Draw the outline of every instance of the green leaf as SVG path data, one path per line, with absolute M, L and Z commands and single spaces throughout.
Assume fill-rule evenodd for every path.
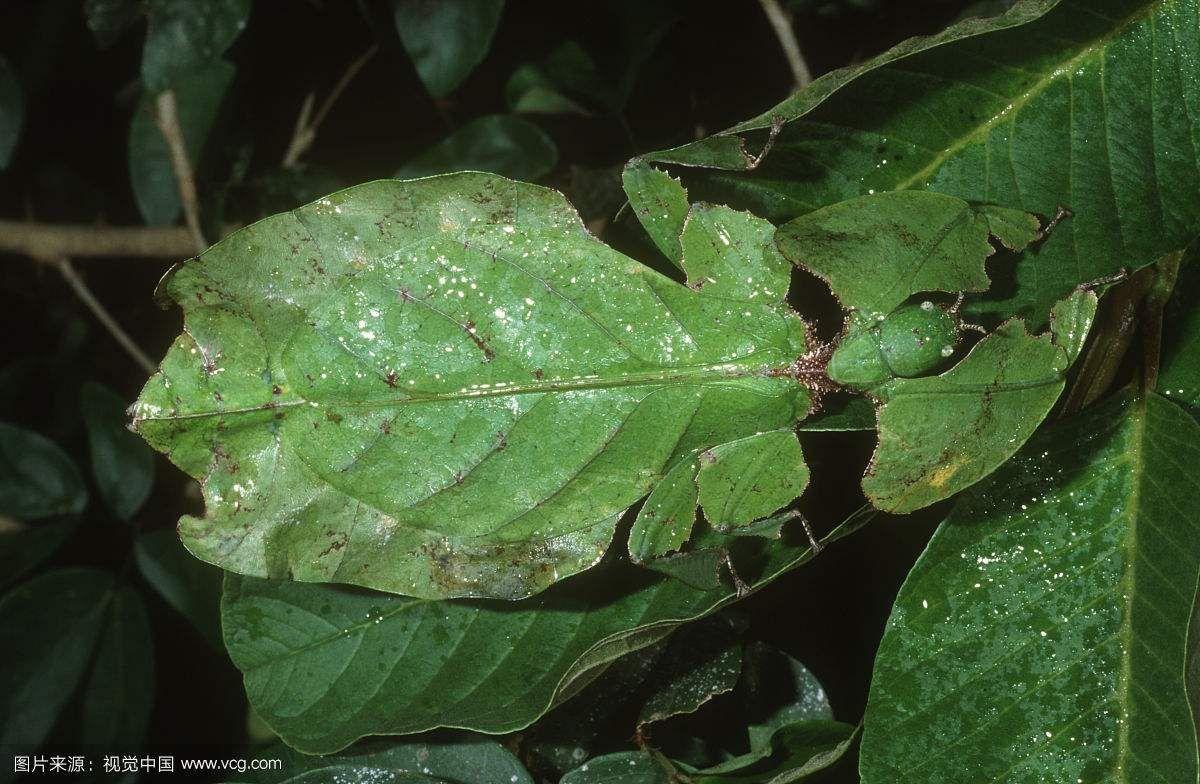
M 743 527 L 772 513 L 799 497 L 808 483 L 809 474 L 797 437 L 791 429 L 764 432 L 714 447 L 699 454 L 700 469 L 697 475 L 698 497 L 707 519 L 717 529 L 724 532 Z
M 807 351 L 804 323 L 783 304 L 766 297 L 737 301 L 691 290 L 606 247 L 589 234 L 559 193 L 489 175 L 465 174 L 420 180 L 371 182 L 242 229 L 168 275 L 162 289 L 185 309 L 185 328 L 135 405 L 135 429 L 205 486 L 206 518 L 182 518 L 180 536 L 192 554 L 234 572 L 299 580 L 343 582 L 426 598 L 476 596 L 519 599 L 597 563 L 623 511 L 644 496 L 682 455 L 754 433 L 789 426 L 809 410 L 808 392 L 791 373 L 792 362 Z
M 533 784 L 532 778 L 512 753 L 499 743 L 461 733 L 437 737 L 365 742 L 340 754 L 314 757 L 299 753 L 281 744 L 266 749 L 260 756 L 267 759 L 283 759 L 283 770 L 256 773 L 252 784 L 289 784 L 293 782 L 396 782 L 414 784 L 493 784 Z
M 776 247 L 774 227 L 768 222 L 749 213 L 736 211 L 727 207 L 697 204 L 690 209 L 680 240 L 689 287 L 715 297 L 755 302 L 781 302 L 786 296 L 791 276 L 791 266 Z
M 137 0 L 85 0 L 83 7 L 85 21 L 99 48 L 106 49 L 116 44 L 125 32 L 138 21 L 142 14 L 142 8 Z
M 24 116 L 24 98 L 20 82 L 15 71 L 4 58 L 0 56 L 0 170 L 6 169 L 11 160 L 21 134 Z
M 579 767 L 569 772 L 561 779 L 560 784 L 672 784 L 672 769 L 669 765 L 645 752 L 639 751 L 629 751 L 610 754 L 590 760 Z
M 628 163 L 622 173 L 622 183 L 633 211 L 653 242 L 668 260 L 678 267 L 682 267 L 683 252 L 680 239 L 689 210 L 686 190 L 678 180 L 636 158 Z
M 844 308 L 870 318 L 887 315 L 913 295 L 922 292 L 984 292 L 990 284 L 983 262 L 994 252 L 988 241 L 991 225 L 986 215 L 959 199 L 931 192 L 909 191 L 862 197 L 835 204 L 802 216 L 778 228 L 776 244 L 787 258 L 826 281 Z
M 519 117 L 508 115 L 490 115 L 471 121 L 406 163 L 395 175 L 401 178 L 413 178 L 462 171 L 485 171 L 517 179 L 536 180 L 551 172 L 557 161 L 557 148 L 552 139 L 533 123 Z
M 392 6 L 395 25 L 402 43 L 416 67 L 417 72 L 430 94 L 436 98 L 444 98 L 456 89 L 486 56 L 504 7 L 504 0 L 459 0 L 455 2 L 440 2 L 436 0 L 393 0 Z
M 221 571 L 190 556 L 182 546 L 174 530 L 165 529 L 145 533 L 137 538 L 134 551 L 137 564 L 143 576 L 168 604 L 190 621 L 200 634 L 218 650 L 221 646 L 219 608 Z
M 178 218 L 181 208 L 178 186 L 167 145 L 156 123 L 156 94 L 144 90 L 130 126 L 128 145 L 130 178 L 139 210 L 146 222 L 152 225 L 169 225 Z M 207 140 L 234 75 L 234 67 L 223 61 L 214 61 L 202 69 L 179 77 L 173 85 L 176 95 L 178 117 L 189 158 L 194 164 L 199 161 Z
M 269 581 L 230 575 L 226 578 L 222 617 L 226 645 L 234 663 L 244 674 L 247 694 L 252 705 L 289 745 L 313 754 L 339 750 L 363 735 L 419 732 L 441 726 L 455 726 L 491 733 L 518 731 L 581 690 L 618 657 L 660 641 L 682 623 L 705 616 L 736 598 L 736 591 L 724 584 L 707 592 L 617 561 L 520 602 L 464 601 L 435 602 L 333 586 Z M 738 540 L 732 556 L 753 590 L 812 557 L 807 546 L 758 538 Z M 824 539 L 827 544 L 859 528 L 863 520 L 849 520 Z
M 799 425 L 797 429 L 803 432 L 844 432 L 874 430 L 876 426 L 876 416 L 875 407 L 869 399 L 860 395 L 848 396 L 844 394 L 822 400 L 821 408 Z
M 562 94 L 554 80 L 539 66 L 529 62 L 518 67 L 511 75 L 505 86 L 505 96 L 508 109 L 513 113 L 536 114 L 574 114 L 587 116 L 589 112 L 578 103 Z
M 679 550 L 689 538 L 696 520 L 698 497 L 696 475 L 700 467 L 698 457 L 692 456 L 677 462 L 654 488 L 639 511 L 630 532 L 628 551 L 633 561 L 639 563 Z
M 154 458 L 144 441 L 126 428 L 125 401 L 109 388 L 89 381 L 80 390 L 80 403 L 89 441 L 92 472 L 102 498 L 111 512 L 122 520 L 130 520 L 146 500 L 154 481 Z
M 641 707 L 637 721 L 639 726 L 662 721 L 678 715 L 692 713 L 716 696 L 732 691 L 741 676 L 743 649 L 735 630 L 727 620 L 717 617 L 708 622 L 703 621 L 689 625 L 672 636 L 650 676 L 652 691 Z
M 138 749 L 145 739 L 153 702 L 154 680 L 153 642 L 148 618 L 141 596 L 131 588 L 122 586 L 113 589 L 107 603 L 103 624 L 89 671 L 81 686 L 81 703 L 78 733 L 79 743 L 87 748 Z
M 0 422 L 0 514 L 12 516 L 20 520 L 30 520 L 61 514 L 79 514 L 87 504 L 87 495 L 83 480 L 71 459 L 60 447 L 37 433 Z
M 1200 488 L 1194 467 L 1200 459 L 1200 425 L 1172 403 L 1156 395 L 1140 400 L 1123 395 L 1046 430 L 1001 471 L 964 496 L 933 539 L 902 587 L 878 653 L 866 717 L 861 759 L 863 782 L 960 781 L 965 770 L 977 781 L 1196 781 L 1197 744 L 1187 692 L 1188 631 L 1200 568 Z
M 148 0 L 146 7 L 148 25 L 141 66 L 143 86 L 151 94 L 190 83 L 199 94 L 215 91 L 201 89 L 204 79 L 198 78 L 198 72 L 205 72 L 207 80 L 219 80 L 217 67 L 221 57 L 245 28 L 251 7 L 251 0 Z M 178 101 L 182 120 L 188 102 L 179 94 Z
M 13 583 L 49 558 L 68 540 L 78 527 L 80 521 L 78 517 L 70 516 L 59 520 L 45 521 L 30 525 L 10 518 L 0 518 L 0 587 Z
M 1038 250 L 1017 260 L 1009 285 L 968 306 L 968 316 L 993 320 L 1017 313 L 1039 327 L 1052 303 L 1078 284 L 1116 272 L 1122 266 L 1136 269 L 1190 244 L 1200 223 L 1200 175 L 1191 133 L 1200 90 L 1194 60 L 1200 37 L 1195 24 L 1197 0 L 1105 0 L 1084 5 L 1054 0 L 1027 0 L 995 19 L 969 19 L 935 36 L 912 39 L 861 65 L 833 72 L 763 114 L 707 139 L 644 157 L 654 161 L 720 167 L 730 171 L 695 171 L 684 176 L 692 197 L 731 203 L 779 221 L 867 193 L 918 188 L 1049 216 L 1062 204 L 1075 212 Z M 776 120 L 784 128 L 760 166 L 742 149 L 747 137 L 756 153 Z
M 1188 409 L 1195 416 L 1200 416 L 1200 309 L 1195 304 L 1200 301 L 1200 265 L 1194 253 L 1185 258 L 1164 313 L 1162 358 L 1156 388 L 1165 396 Z
M 987 476 L 1019 449 L 1048 414 L 1065 387 L 1065 372 L 1074 360 L 1093 319 L 1098 301 L 1092 292 L 1080 290 L 1055 307 L 1057 324 L 1048 335 L 1030 336 L 1021 320 L 1010 320 L 976 344 L 960 364 L 937 376 L 893 380 L 874 390 L 883 403 L 878 410 L 879 444 L 862 483 L 865 494 L 878 509 L 899 513 L 912 511 L 947 498 Z
M 0 601 L 0 628 L 21 631 L 0 648 L 0 743 L 7 748 L 35 750 L 47 739 L 68 702 L 77 694 L 82 698 L 82 712 L 77 730 L 79 742 L 137 744 L 148 719 L 153 678 L 149 631 L 139 597 L 130 588 L 118 586 L 111 574 L 89 569 L 65 569 L 46 573 L 9 591 Z

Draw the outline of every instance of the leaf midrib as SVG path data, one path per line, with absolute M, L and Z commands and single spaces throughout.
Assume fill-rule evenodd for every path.
M 1054 67 L 1034 82 L 1030 88 L 1013 100 L 1001 111 L 964 134 L 932 158 L 926 166 L 894 185 L 892 190 L 903 190 L 915 187 L 924 188 L 924 183 L 948 161 L 968 146 L 986 135 L 1002 121 L 1017 114 L 1030 101 L 1042 93 L 1061 76 L 1071 74 L 1078 64 L 1104 48 L 1127 29 L 1153 13 L 1155 9 L 1166 4 L 1167 0 L 1153 0 L 1115 24 L 1109 32 L 1081 48 L 1076 54 Z M 1059 9 L 1074 4 L 1065 2 Z
M 643 386 L 719 383 L 752 377 L 775 378 L 790 374 L 790 368 L 763 364 L 749 364 L 742 361 L 674 367 L 602 377 L 596 375 L 517 382 L 493 381 L 476 389 L 462 388 L 456 391 L 415 394 L 364 401 L 308 398 L 281 399 L 254 406 L 162 416 L 139 416 L 136 422 L 174 421 L 253 413 L 312 405 L 321 406 L 325 405 L 362 410 L 382 409 L 412 404 L 463 401 L 483 398 L 596 390 Z

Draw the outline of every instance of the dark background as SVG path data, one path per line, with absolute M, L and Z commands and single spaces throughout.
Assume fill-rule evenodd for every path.
M 261 216 L 264 199 L 252 184 L 278 167 L 304 96 L 313 89 L 323 94 L 350 61 L 374 42 L 381 48 L 334 107 L 306 161 L 329 170 L 344 184 L 390 175 L 403 161 L 474 117 L 504 111 L 504 85 L 513 69 L 572 37 L 596 54 L 614 50 L 618 29 L 609 4 L 510 0 L 487 58 L 450 100 L 435 103 L 425 92 L 395 35 L 385 3 L 261 0 L 229 56 L 238 66 L 238 78 L 221 122 L 224 144 L 207 154 L 200 189 L 225 195 L 223 219 L 244 222 Z M 0 2 L 0 52 L 19 70 L 26 89 L 26 124 L 14 163 L 0 175 L 0 217 L 123 225 L 140 223 L 127 171 L 126 137 L 136 98 L 142 31 L 132 30 L 113 48 L 100 52 L 85 27 L 79 1 Z M 546 180 L 582 203 L 580 172 L 593 173 L 611 191 L 619 166 L 636 153 L 680 144 L 758 113 L 787 95 L 792 80 L 776 40 L 756 1 L 681 3 L 679 17 L 641 71 L 623 116 L 533 118 L 559 145 L 559 164 Z M 865 703 L 873 658 L 895 592 L 937 521 L 937 509 L 919 517 L 880 519 L 739 606 L 749 616 L 751 636 L 774 643 L 807 664 L 826 686 L 839 719 L 857 723 Z M 53 269 L 19 256 L 0 256 L 4 306 L 0 311 L 0 419 L 35 429 L 74 451 L 85 449 L 75 398 L 80 382 L 97 379 L 133 401 L 145 375 L 94 321 Z M 150 730 L 152 747 L 177 750 L 190 745 L 235 754 L 245 746 L 245 706 L 237 671 L 161 601 L 151 599 L 158 691 Z M 871 3 L 846 0 L 831 14 L 805 2 L 797 17 L 797 35 L 814 75 L 863 59 L 909 36 L 939 31 L 968 4 L 949 0 L 903 0 Z M 95 294 L 151 357 L 160 357 L 180 328 L 179 312 L 158 309 L 150 294 L 171 260 L 97 259 L 76 263 Z M 874 444 L 871 435 L 812 434 L 805 437 L 814 476 L 802 507 L 818 529 L 827 530 L 862 503 L 857 481 Z M 59 564 L 120 564 L 129 556 L 128 526 L 86 520 L 81 533 L 54 559 Z M 198 497 L 183 475 L 161 459 L 155 491 L 135 522 L 144 530 L 172 527 L 181 512 L 198 510 Z M 836 308 L 819 282 L 797 279 L 800 306 L 828 337 L 840 326 Z M 610 223 L 603 239 L 650 262 L 636 223 Z M 240 185 L 224 188 L 237 159 L 248 167 Z

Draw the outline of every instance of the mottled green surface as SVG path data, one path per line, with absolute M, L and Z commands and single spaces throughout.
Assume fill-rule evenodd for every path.
M 194 77 L 197 71 L 206 69 L 215 63 L 233 43 L 245 27 L 251 10 L 251 0 L 147 0 L 144 7 L 148 22 L 141 64 L 142 85 L 149 91 L 157 92 L 175 87 L 178 82 Z
M 1019 3 L 998 19 L 970 20 L 932 37 L 913 39 L 866 63 L 831 73 L 762 115 L 714 137 L 645 157 L 697 166 L 718 166 L 731 171 L 680 170 L 692 198 L 735 203 L 774 220 L 784 220 L 846 199 L 873 192 L 920 188 L 1050 216 L 1062 204 L 1075 212 L 1039 249 L 1017 260 L 1011 285 L 967 306 L 970 318 L 996 320 L 1015 313 L 1040 327 L 1052 303 L 1078 284 L 1126 267 L 1137 268 L 1189 244 L 1200 225 L 1200 180 L 1194 130 L 1200 115 L 1200 28 L 1196 0 L 1035 0 Z M 770 122 L 777 115 L 788 121 L 762 165 L 749 172 L 740 146 L 745 135 L 756 154 Z
M 329 753 L 369 734 L 411 733 L 446 725 L 499 734 L 523 728 L 576 693 L 618 657 L 660 641 L 682 622 L 705 616 L 737 596 L 727 581 L 707 591 L 616 561 L 520 602 L 454 600 L 437 602 L 333 586 L 270 581 L 228 575 L 221 613 L 226 645 L 234 663 L 244 674 L 247 694 L 254 709 L 290 745 L 310 753 Z M 809 548 L 783 540 L 740 539 L 732 553 L 740 574 L 755 589 L 811 558 Z M 837 529 L 824 540 L 828 544 L 863 525 L 858 518 Z
M 699 454 L 700 469 L 696 477 L 699 501 L 710 524 L 722 532 L 738 529 L 773 513 L 801 495 L 808 483 L 809 473 L 800 445 L 794 432 L 787 429 L 764 432 L 719 445 Z
M 504 6 L 504 0 L 458 0 L 454 2 L 442 2 L 427 0 L 392 0 L 394 22 L 401 41 L 422 81 L 431 95 L 443 99 L 462 83 L 487 54 Z
M 769 223 L 714 207 L 692 231 L 713 233 L 695 252 L 708 283 L 695 292 L 595 241 L 559 193 L 489 175 L 469 173 L 414 181 L 380 181 L 358 186 L 239 231 L 167 276 L 162 287 L 185 311 L 185 328 L 134 406 L 136 430 L 204 485 L 206 517 L 181 520 L 181 536 L 192 553 L 227 570 L 252 575 L 356 584 L 416 596 L 526 596 L 598 562 L 623 511 L 650 490 L 674 461 L 697 449 L 792 424 L 810 408 L 807 392 L 791 374 L 793 362 L 807 350 L 804 324 L 783 302 L 786 265 L 771 246 Z
M 984 214 L 961 199 L 930 192 L 907 191 L 854 198 L 804 215 L 779 227 L 775 241 L 788 259 L 826 281 L 842 306 L 868 320 L 890 313 L 913 295 L 922 292 L 984 292 L 990 285 L 984 261 L 994 252 L 989 242 L 990 222 Z
M 655 245 L 676 267 L 682 266 L 682 250 L 680 239 L 689 208 L 687 193 L 679 181 L 666 173 L 647 164 L 640 159 L 635 158 L 628 163 L 622 172 L 622 183 L 631 208 Z
M 1021 320 L 1010 320 L 976 344 L 961 362 L 938 376 L 893 380 L 873 390 L 882 403 L 878 411 L 879 443 L 862 483 L 865 494 L 877 508 L 902 514 L 944 499 L 986 477 L 1019 449 L 1048 414 L 1065 387 L 1065 371 L 1073 364 L 1096 311 L 1097 299 L 1092 292 L 1078 291 L 1055 307 L 1054 330 L 1039 336 L 1030 335 Z
M 937 533 L 903 586 L 880 647 L 866 717 L 861 769 L 865 783 L 993 781 L 1000 782 L 1196 782 L 1197 739 L 1184 682 L 1188 631 L 1200 568 L 1200 489 L 1195 467 L 1200 460 L 1200 426 L 1176 405 L 1154 394 L 1142 400 L 1122 396 L 1051 428 L 1030 443 L 1009 465 L 966 495 Z
M 690 536 L 696 520 L 698 499 L 696 476 L 700 466 L 698 458 L 691 456 L 677 462 L 652 491 L 640 509 L 631 528 L 628 546 L 629 555 L 637 563 L 679 550 Z

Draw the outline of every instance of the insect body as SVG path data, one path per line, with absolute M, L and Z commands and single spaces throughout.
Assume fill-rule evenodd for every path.
M 872 319 L 853 316 L 846 333 L 831 356 L 826 372 L 830 379 L 843 386 L 866 389 L 895 377 L 909 378 L 927 375 L 942 366 L 953 353 L 962 328 L 956 309 L 940 307 L 928 299 L 918 304 L 905 304 L 889 314 Z

